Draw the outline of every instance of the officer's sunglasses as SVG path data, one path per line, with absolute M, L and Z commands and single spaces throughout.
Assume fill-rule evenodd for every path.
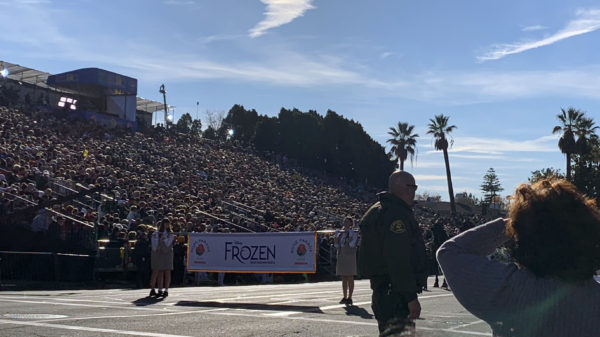
M 416 190 L 418 187 L 418 185 L 414 184 L 406 184 L 406 186 L 413 188 Z

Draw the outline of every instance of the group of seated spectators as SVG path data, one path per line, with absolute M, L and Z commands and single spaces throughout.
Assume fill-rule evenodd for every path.
M 151 134 L 134 133 L 119 129 L 108 129 L 90 122 L 60 118 L 55 115 L 21 111 L 0 106 L 0 220 L 4 223 L 15 220 L 9 214 L 95 187 L 101 187 L 99 192 L 76 200 L 54 205 L 51 212 L 37 210 L 42 218 L 24 225 L 35 231 L 48 231 L 54 227 L 77 226 L 97 230 L 98 238 L 127 238 L 140 225 L 152 225 L 164 218 L 168 218 L 176 232 L 207 231 L 272 231 L 317 230 L 332 225 L 347 215 L 358 217 L 368 207 L 367 203 L 336 187 L 325 185 L 317 178 L 306 177 L 291 169 L 284 169 L 277 163 L 266 161 L 250 149 L 201 139 L 190 139 L 165 130 L 156 130 Z
M 337 228 L 346 215 L 359 219 L 375 199 L 376 190 L 339 183 L 332 185 L 324 177 L 303 175 L 280 160 L 268 160 L 250 148 L 234 144 L 190 137 L 159 127 L 144 133 L 116 128 L 107 128 L 91 122 L 39 111 L 20 111 L 14 108 L 0 107 L 0 225 L 20 225 L 36 235 L 36 240 L 12 241 L 10 248 L 72 252 L 91 252 L 97 249 L 97 240 L 123 243 L 151 233 L 158 221 L 168 218 L 175 232 L 183 236 L 189 232 L 221 232 L 312 231 Z M 417 207 L 416 214 L 430 246 L 432 241 L 430 230 L 435 221 L 442 221 L 449 236 L 481 223 L 482 219 L 472 216 L 457 216 L 447 219 L 424 207 Z M 84 195 L 65 202 L 59 200 L 78 193 Z M 31 209 L 35 210 L 34 214 L 15 215 Z M 52 204 L 48 209 L 40 206 Z

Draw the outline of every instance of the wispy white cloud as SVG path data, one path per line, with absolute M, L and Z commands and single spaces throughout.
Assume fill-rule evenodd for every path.
M 191 0 L 166 0 L 162 2 L 167 5 L 173 5 L 184 6 L 195 5 L 196 3 L 195 1 Z
M 167 77 L 174 80 L 183 81 L 202 79 L 219 79 L 256 82 L 262 82 L 273 85 L 297 86 L 324 85 L 337 85 L 353 83 L 358 84 L 365 80 L 360 74 L 323 60 L 308 59 L 300 54 L 288 53 L 278 58 L 261 63 L 243 62 L 230 63 L 207 60 L 198 60 L 191 57 L 163 55 L 161 58 L 137 56 L 128 58 L 127 62 L 120 62 L 136 70 L 146 79 L 159 79 Z M 174 68 L 171 64 L 179 65 Z
M 263 35 L 267 30 L 289 23 L 298 17 L 303 16 L 306 11 L 315 8 L 312 4 L 313 0 L 260 0 L 266 5 L 265 18 L 249 31 L 249 36 L 253 38 Z
M 488 161 L 493 160 L 498 161 L 527 163 L 532 163 L 539 162 L 539 160 L 534 158 L 529 158 L 513 157 L 506 155 L 497 155 L 475 154 L 467 154 L 453 153 L 452 158 L 468 159 L 479 160 L 484 160 Z
M 413 165 L 414 167 L 419 169 L 432 168 L 443 168 L 445 164 L 444 163 L 443 161 L 439 160 L 433 161 L 429 161 L 415 160 Z M 405 168 L 407 166 L 406 162 L 405 164 Z
M 509 139 L 488 138 L 470 137 L 459 137 L 455 138 L 455 145 L 460 144 L 459 146 L 455 146 L 448 151 L 453 152 L 465 152 L 485 154 L 496 155 L 508 152 L 556 152 L 556 142 L 560 135 L 550 135 L 541 137 L 531 140 L 517 141 Z
M 534 25 L 530 26 L 527 26 L 522 28 L 521 30 L 526 32 L 529 31 L 535 31 L 547 29 L 547 27 L 540 25 Z
M 419 188 L 418 192 L 420 193 L 425 192 L 437 192 L 433 195 L 437 194 L 447 198 L 448 194 L 447 189 L 448 191 L 447 185 L 421 185 Z M 420 181 L 416 180 L 417 184 Z
M 203 44 L 208 44 L 217 41 L 223 41 L 234 40 L 242 37 L 246 35 L 234 34 L 219 34 L 215 35 L 199 37 L 197 41 Z
M 49 0 L 15 0 L 9 1 L 11 0 L 7 1 L 0 1 L 0 4 L 4 5 L 5 4 L 25 5 L 31 5 L 44 4 L 48 4 L 52 2 Z
M 0 3 L 9 5 L 11 8 L 7 10 L 0 10 L 0 29 L 1 33 L 0 40 L 12 44 L 34 48 L 41 50 L 56 49 L 66 52 L 75 47 L 76 42 L 65 34 L 63 34 L 55 23 L 58 11 L 46 5 L 51 3 L 51 1 L 39 0 L 14 0 Z
M 395 54 L 391 52 L 384 52 L 380 54 L 380 59 L 382 59 L 382 60 L 387 58 Z
M 539 40 L 529 41 L 525 41 L 507 44 L 499 44 L 494 46 L 488 51 L 476 58 L 481 62 L 491 60 L 496 60 L 512 54 L 517 54 L 529 50 L 553 44 L 562 40 L 572 37 L 592 32 L 596 30 L 600 29 L 600 9 L 590 9 L 586 10 L 578 10 L 576 13 L 576 18 L 568 23 L 565 27 L 554 34 Z
M 132 69 L 135 76 L 149 80 L 169 78 L 174 81 L 187 81 L 208 79 L 262 83 L 279 86 L 301 87 L 314 86 L 352 86 L 372 90 L 374 97 L 390 96 L 438 103 L 442 105 L 456 105 L 519 99 L 552 95 L 600 99 L 600 65 L 581 67 L 567 70 L 510 72 L 504 71 L 467 71 L 441 72 L 431 71 L 414 75 L 395 78 L 384 78 L 373 76 L 372 67 L 353 62 L 351 58 L 339 55 L 334 57 L 318 53 L 297 52 L 290 48 L 279 48 L 259 56 L 255 50 L 249 57 L 234 61 L 186 51 L 170 49 L 140 41 L 131 41 L 107 54 L 97 42 L 103 37 L 97 35 L 84 39 L 75 39 L 63 29 L 57 17 L 63 18 L 72 14 L 66 9 L 57 10 L 45 5 L 36 6 L 20 4 L 13 6 L 19 10 L 0 10 L 0 43 L 19 47 L 21 55 L 33 55 L 40 58 L 66 60 Z M 208 43 L 223 40 L 235 40 L 241 36 L 221 34 L 201 37 L 197 41 Z M 119 39 L 105 38 L 102 45 L 119 45 Z
M 449 149 L 449 152 L 453 153 L 453 157 L 472 159 L 506 159 L 505 153 L 514 152 L 557 152 L 557 140 L 560 135 L 550 135 L 541 137 L 531 140 L 520 140 L 518 141 L 510 139 L 470 137 L 454 137 L 454 144 L 456 145 Z M 530 161 L 535 160 L 530 158 L 514 158 L 518 160 Z M 436 153 L 440 151 L 427 151 L 426 154 Z
M 448 197 L 448 189 L 447 185 L 430 185 L 420 184 L 417 193 L 427 192 L 434 195 L 440 195 L 443 201 L 447 201 Z M 478 194 L 482 192 L 471 188 L 464 187 L 459 185 L 454 185 L 454 193 L 468 192 L 466 193 Z M 416 179 L 418 185 L 420 180 Z M 454 182 L 454 177 L 452 177 L 452 178 Z M 445 181 L 445 176 L 444 179 Z
M 418 174 L 414 175 L 415 180 L 420 181 L 431 181 L 442 180 L 446 180 L 446 176 L 444 175 L 421 175 Z
M 372 81 L 364 82 L 365 86 L 381 89 L 380 94 L 384 95 L 397 96 L 426 101 L 434 101 L 449 105 L 457 105 L 496 101 L 508 99 L 512 100 L 517 99 L 551 95 L 558 96 L 570 96 L 600 99 L 600 66 L 589 66 L 567 70 L 539 71 L 517 71 L 513 72 L 499 71 L 453 72 L 429 72 L 416 75 L 393 82 L 387 81 Z

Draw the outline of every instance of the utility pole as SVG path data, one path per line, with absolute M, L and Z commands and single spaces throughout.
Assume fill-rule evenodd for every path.
M 164 112 L 165 128 L 168 128 L 168 123 L 169 125 L 168 118 L 168 109 L 166 101 L 166 92 L 164 84 L 163 83 L 160 87 L 159 92 L 163 94 L 164 106 Z

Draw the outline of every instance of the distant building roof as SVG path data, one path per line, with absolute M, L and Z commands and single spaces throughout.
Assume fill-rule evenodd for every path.
M 132 96 L 137 95 L 137 79 L 99 68 L 84 68 L 48 76 L 47 85 L 60 88 L 69 88 L 69 89 L 106 95 L 119 95 Z
M 45 80 L 52 74 L 29 68 L 8 62 L 4 61 L 0 61 L 0 70 L 5 68 L 8 72 L 7 78 L 13 80 L 39 86 L 39 87 L 48 88 Z
M 155 113 L 153 112 L 164 110 L 164 103 L 147 99 L 141 97 L 137 97 L 137 110 L 142 111 L 149 113 Z M 174 108 L 174 106 L 172 106 L 168 105 L 168 109 Z
M 50 73 L 44 72 L 5 61 L 0 60 L 0 70 L 5 69 L 9 72 L 7 78 L 15 81 L 19 81 L 40 87 L 46 89 L 52 89 L 47 84 L 48 77 L 52 76 Z M 137 97 L 136 102 L 136 109 L 142 111 L 149 113 L 153 113 L 164 109 L 164 104 L 160 102 L 147 99 L 141 97 Z M 175 107 L 169 105 L 168 110 Z M 64 90 L 69 92 L 73 92 L 73 90 Z

